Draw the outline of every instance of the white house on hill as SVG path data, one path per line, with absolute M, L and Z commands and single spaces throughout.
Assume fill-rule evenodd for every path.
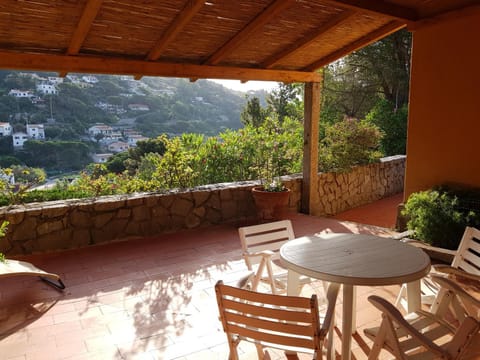
M 105 153 L 101 154 L 93 154 L 92 156 L 94 163 L 103 163 L 107 162 L 109 158 L 113 156 L 113 154 L 111 153 Z
M 103 124 L 97 124 L 93 126 L 91 126 L 88 130 L 88 132 L 91 137 L 93 137 L 100 134 L 106 136 L 108 136 L 112 134 L 113 132 L 113 128 L 110 126 Z
M 12 96 L 18 98 L 30 98 L 34 97 L 34 95 L 32 91 L 27 90 L 11 89 L 8 94 L 10 96 Z
M 41 139 L 41 140 L 45 139 L 44 126 L 43 124 L 27 124 L 26 127 L 28 137 L 36 140 Z
M 58 90 L 56 89 L 55 85 L 47 83 L 41 83 L 36 86 L 36 90 L 41 93 L 47 95 L 56 95 L 58 94 Z
M 18 132 L 13 134 L 13 145 L 15 148 L 19 148 L 23 147 L 24 143 L 29 139 L 27 134 L 22 132 Z
M 11 125 L 7 122 L 0 122 L 0 136 L 8 136 L 12 135 L 12 129 Z

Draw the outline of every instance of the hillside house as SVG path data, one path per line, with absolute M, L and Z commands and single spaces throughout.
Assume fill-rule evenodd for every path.
M 39 83 L 41 84 L 37 84 L 36 88 L 37 92 L 39 92 L 45 95 L 56 95 L 58 94 L 58 90 L 56 89 L 55 85 L 48 83 Z
M 0 136 L 11 136 L 12 134 L 12 128 L 10 124 L 11 123 L 5 122 L 0 122 Z
M 38 140 L 42 140 L 45 139 L 44 125 L 42 124 L 27 124 L 26 126 L 27 134 L 30 139 Z
M 17 132 L 13 134 L 13 144 L 14 148 L 22 148 L 25 142 L 29 139 L 27 134 L 23 132 Z
M 32 91 L 27 90 L 11 89 L 8 94 L 10 96 L 12 96 L 18 98 L 30 98 L 34 97 L 34 95 Z
M 99 82 L 98 81 L 97 77 L 89 75 L 84 75 L 86 76 L 82 76 L 82 80 L 87 83 L 91 84 L 95 84 Z
M 113 133 L 113 128 L 110 126 L 103 124 L 97 124 L 93 126 L 91 126 L 88 130 L 88 134 L 89 134 L 91 138 L 93 138 L 98 135 L 109 136 Z
M 95 163 L 105 163 L 109 160 L 108 159 L 112 157 L 114 155 L 111 153 L 103 153 L 99 154 L 94 154 L 93 153 L 92 158 L 94 162 Z
M 129 145 L 132 147 L 133 147 L 137 146 L 137 142 L 141 141 L 145 141 L 149 139 L 150 138 L 140 135 L 130 135 L 127 140 Z
M 127 151 L 129 148 L 129 144 L 125 142 L 120 141 L 116 141 L 108 145 L 108 150 L 114 153 L 117 153 Z
M 49 83 L 56 85 L 63 83 L 64 79 L 61 77 L 48 77 L 47 79 Z

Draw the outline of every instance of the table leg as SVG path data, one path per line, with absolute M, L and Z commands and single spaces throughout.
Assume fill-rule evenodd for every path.
M 418 280 L 413 282 L 407 283 L 407 304 L 408 310 L 407 308 L 408 313 L 416 311 L 421 309 L 421 285 L 420 280 Z
M 355 320 L 353 319 L 354 313 L 354 289 L 353 285 L 343 284 L 343 300 L 342 333 L 342 360 L 351 360 L 351 353 L 352 331 Z
M 292 296 L 298 296 L 300 291 L 299 290 L 300 280 L 299 282 L 300 275 L 294 271 L 293 271 L 289 269 L 288 271 L 287 280 L 287 295 Z

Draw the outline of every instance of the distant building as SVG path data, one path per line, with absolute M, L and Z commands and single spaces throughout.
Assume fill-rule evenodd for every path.
M 104 153 L 102 154 L 93 154 L 92 157 L 94 162 L 97 163 L 104 163 L 108 161 L 108 159 L 112 157 L 114 155 L 111 153 Z
M 32 91 L 27 90 L 11 89 L 8 94 L 9 96 L 13 96 L 17 98 L 30 98 L 34 97 L 34 95 Z
M 104 136 L 110 136 L 113 132 L 113 128 L 110 126 L 103 124 L 96 124 L 88 129 L 88 132 L 91 138 L 95 137 L 95 136 L 100 134 Z
M 149 111 L 150 109 L 148 105 L 144 104 L 129 104 L 128 107 L 130 110 L 135 111 Z
M 17 132 L 12 135 L 13 143 L 14 148 L 19 148 L 23 147 L 25 142 L 29 139 L 27 134 L 22 132 Z
M 10 124 L 11 123 L 5 122 L 0 122 L 0 136 L 8 136 L 12 135 L 12 128 Z
M 39 140 L 43 140 L 45 139 L 44 126 L 43 124 L 27 124 L 26 127 L 28 137 L 32 139 Z
M 130 147 L 128 143 L 120 141 L 116 141 L 108 145 L 108 150 L 114 152 L 112 153 L 117 153 L 127 151 L 129 148 Z
M 130 135 L 128 138 L 128 144 L 133 147 L 135 147 L 139 141 L 145 141 L 149 139 L 148 137 L 145 137 L 141 135 Z
M 86 76 L 82 76 L 82 80 L 87 83 L 91 84 L 95 84 L 98 83 L 98 79 L 94 76 L 88 75 L 84 75 Z
M 42 84 L 37 84 L 36 89 L 39 92 L 45 95 L 56 95 L 58 94 L 58 90 L 56 89 L 55 85 L 48 83 L 40 83 Z
M 48 77 L 48 82 L 51 82 L 49 83 L 57 85 L 63 83 L 64 79 L 61 77 Z

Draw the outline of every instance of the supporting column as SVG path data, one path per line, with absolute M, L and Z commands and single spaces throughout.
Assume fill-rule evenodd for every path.
M 314 197 L 317 192 L 318 183 L 317 179 L 318 169 L 318 150 L 319 128 L 320 107 L 321 87 L 321 82 L 310 82 L 305 84 L 304 97 L 304 134 L 303 157 L 303 180 L 302 187 L 301 212 L 307 214 L 311 213 Z

